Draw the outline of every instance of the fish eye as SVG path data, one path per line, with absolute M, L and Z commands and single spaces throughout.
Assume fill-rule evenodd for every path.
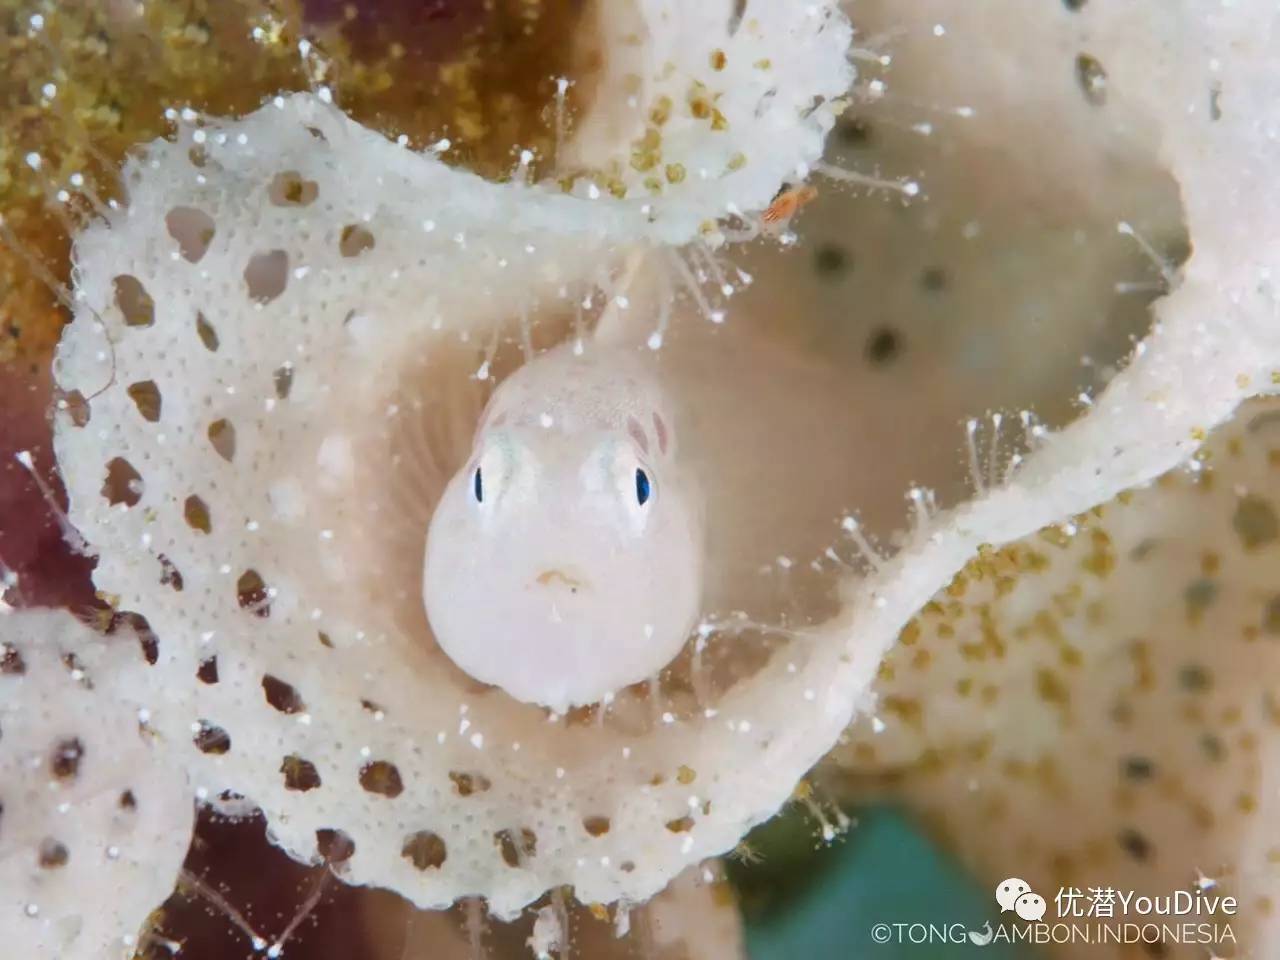
M 636 498 L 640 506 L 646 505 L 651 496 L 651 485 L 650 480 L 646 472 L 642 468 L 637 468 L 635 472 L 635 484 Z
M 473 493 L 477 503 L 483 503 L 483 484 L 481 467 L 477 466 L 474 473 L 473 480 Z

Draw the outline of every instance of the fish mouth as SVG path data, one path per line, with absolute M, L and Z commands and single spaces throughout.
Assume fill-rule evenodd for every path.
M 559 568 L 550 568 L 540 573 L 534 580 L 538 585 L 548 587 L 559 586 L 569 589 L 573 594 L 586 588 L 586 582 Z

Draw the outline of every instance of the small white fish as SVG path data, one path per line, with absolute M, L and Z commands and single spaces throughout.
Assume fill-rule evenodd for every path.
M 654 675 L 679 653 L 699 616 L 702 596 L 703 537 L 701 499 L 680 467 L 676 418 L 650 366 L 654 361 L 635 351 L 594 342 L 579 355 L 564 345 L 535 358 L 507 379 L 493 395 L 477 428 L 470 457 L 447 486 L 428 529 L 423 594 L 429 620 L 442 650 L 474 679 L 499 686 L 514 697 L 562 712 L 572 706 L 598 702 L 610 693 Z

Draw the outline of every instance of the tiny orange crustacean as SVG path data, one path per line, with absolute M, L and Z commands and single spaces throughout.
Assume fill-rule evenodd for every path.
M 781 191 L 761 215 L 761 221 L 766 229 L 778 229 L 785 228 L 800 209 L 814 200 L 818 194 L 818 189 L 807 183 L 786 187 Z

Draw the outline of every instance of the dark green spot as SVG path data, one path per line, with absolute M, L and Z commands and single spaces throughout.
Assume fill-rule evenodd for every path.
M 1204 733 L 1200 739 L 1200 747 L 1210 761 L 1215 762 L 1220 762 L 1225 756 L 1225 749 L 1220 738 L 1211 733 Z
M 943 268 L 936 266 L 931 266 L 924 269 L 920 276 L 920 285 L 926 292 L 936 293 L 945 289 L 948 283 L 948 277 L 946 272 Z
M 849 146 L 864 147 L 872 140 L 872 128 L 869 122 L 865 118 L 847 115 L 840 118 L 836 125 L 836 133 L 841 142 Z
M 1207 579 L 1201 578 L 1189 584 L 1184 590 L 1183 595 L 1189 613 L 1201 613 L 1212 605 L 1217 596 L 1219 589 L 1217 582 Z
M 1148 537 L 1139 542 L 1130 552 L 1130 556 L 1133 561 L 1139 562 L 1147 558 L 1159 544 L 1158 538 Z
M 1280 636 L 1280 593 L 1270 599 L 1264 608 L 1262 620 L 1262 630 L 1268 634 Z
M 815 248 L 813 258 L 815 272 L 822 277 L 834 278 L 845 272 L 850 267 L 850 259 L 845 249 L 838 244 L 830 243 L 824 243 Z
M 1202 693 L 1209 689 L 1212 684 L 1211 674 L 1203 666 L 1196 664 L 1189 664 L 1182 667 L 1179 671 L 1178 677 L 1180 686 L 1184 691 L 1192 693 Z
M 1270 501 L 1258 495 L 1250 494 L 1239 498 L 1232 521 L 1234 529 L 1243 542 L 1246 550 L 1253 550 L 1275 541 L 1280 534 L 1280 522 Z
M 882 365 L 890 362 L 897 357 L 902 348 L 900 337 L 892 328 L 880 328 L 873 332 L 867 342 L 866 353 L 868 360 L 874 365 Z
M 1154 765 L 1147 757 L 1135 756 L 1124 759 L 1122 766 L 1124 776 L 1131 780 L 1148 780 L 1154 775 Z
M 1112 707 L 1109 713 L 1111 721 L 1116 725 L 1121 726 L 1127 726 L 1132 723 L 1133 717 L 1133 708 L 1131 704 L 1124 700 L 1119 700 Z
M 1121 848 L 1134 859 L 1138 861 L 1146 861 L 1152 853 L 1151 843 L 1138 831 L 1129 828 L 1121 831 L 1117 838 Z

